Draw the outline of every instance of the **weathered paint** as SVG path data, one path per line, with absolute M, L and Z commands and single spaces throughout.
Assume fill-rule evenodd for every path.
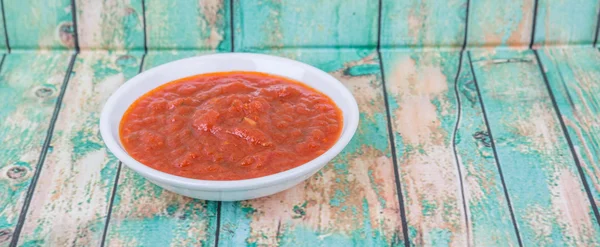
M 71 58 L 71 54 L 61 53 L 38 52 L 22 54 L 16 53 L 7 55 L 0 69 L 0 97 L 3 101 L 0 105 L 0 158 L 0 209 L 0 246 L 7 246 L 10 242 L 22 208 L 27 190 L 29 188 L 32 176 L 36 172 L 36 168 L 54 108 Z
M 538 53 L 548 79 L 549 84 L 572 142 L 578 159 L 586 176 L 586 180 L 590 187 L 596 203 L 600 207 L 600 84 L 598 80 L 600 76 L 600 52 L 593 48 L 583 48 L 581 49 L 546 49 Z
M 75 0 L 76 4 L 76 12 L 78 43 L 82 50 L 89 49 L 109 49 L 113 50 L 138 49 L 144 49 L 144 33 L 142 4 L 142 0 L 107 0 L 103 1 L 91 0 Z
M 211 246 L 215 243 L 217 215 L 217 203 L 191 199 L 165 190 L 153 184 L 135 172 L 122 165 L 114 201 L 105 244 L 110 246 Z M 199 55 L 197 51 L 187 52 L 157 52 L 147 54 L 144 63 L 144 69 L 148 69 L 173 60 Z
M 72 9 L 70 0 L 47 0 L 43 1 L 33 0 L 24 0 L 20 1 L 3 1 L 7 23 L 7 31 L 10 44 L 12 49 L 72 49 L 75 45 L 75 32 L 73 24 L 73 20 Z
M 468 41 L 468 47 L 479 47 L 483 46 L 488 47 L 508 46 L 509 47 L 528 47 L 531 41 L 535 0 L 514 0 L 509 3 L 495 0 L 478 0 L 470 2 L 469 10 Z
M 381 34 L 380 41 L 382 47 L 459 47 L 463 45 L 466 28 L 467 0 L 431 0 L 427 1 L 415 0 L 382 0 Z
M 350 143 L 340 154 L 313 177 L 289 190 L 263 198 L 233 203 L 227 202 L 222 204 L 219 246 L 391 246 L 403 246 L 403 240 L 400 214 L 388 136 L 382 85 L 378 58 L 374 50 L 307 50 L 291 49 L 283 51 L 271 51 L 267 53 L 291 58 L 311 64 L 328 72 L 341 81 L 356 97 L 361 113 L 359 126 L 356 134 Z
M 468 244 L 466 224 L 458 172 L 452 147 L 453 139 L 453 132 L 457 119 L 457 100 L 454 91 L 454 79 L 458 71 L 459 59 L 459 52 L 417 52 L 389 51 L 382 54 L 388 98 L 400 174 L 400 180 L 403 192 L 407 221 L 409 229 L 409 240 L 412 245 L 420 246 L 427 245 L 449 245 L 462 246 Z
M 498 156 L 514 211 L 520 234 L 524 243 L 531 245 L 573 246 L 580 245 L 590 246 L 599 245 L 600 231 L 597 220 L 594 216 L 572 156 L 564 136 L 533 52 L 529 51 L 494 51 L 473 53 L 472 63 Z
M 99 133 L 99 116 L 105 101 L 127 79 L 137 74 L 142 58 L 142 53 L 103 52 L 86 52 L 78 55 L 66 90 L 50 144 L 53 148 L 53 152 L 48 152 L 39 177 L 19 240 L 19 244 L 29 246 L 35 245 L 56 246 L 76 245 L 81 246 L 99 246 L 103 232 L 119 160 L 107 151 Z
M 180 49 L 184 50 L 195 49 L 209 50 L 230 51 L 231 47 L 230 9 L 230 0 L 178 1 L 150 0 L 145 0 L 146 12 L 147 45 L 149 49 L 165 50 L 174 49 Z
M 464 55 L 462 59 L 462 64 L 455 90 L 460 101 L 457 105 L 461 110 L 460 117 L 455 139 L 455 149 L 462 172 L 465 196 L 469 218 L 470 240 L 476 246 L 519 246 L 516 230 L 513 225 L 508 203 L 492 148 L 490 135 L 486 126 L 479 98 L 472 75 L 468 58 Z
M 376 47 L 377 41 L 378 6 L 377 1 L 367 0 L 355 0 L 351 4 L 343 0 L 331 0 L 325 1 L 315 0 L 293 1 L 267 0 L 254 1 L 234 0 L 234 18 L 235 48 L 239 50 L 278 48 L 321 47 Z
M 575 1 L 565 0 L 539 0 L 538 4 L 537 17 L 534 38 L 534 44 L 537 48 L 542 45 L 548 46 L 557 45 L 592 45 L 594 41 L 597 26 L 598 12 L 600 4 L 597 0 L 579 0 Z

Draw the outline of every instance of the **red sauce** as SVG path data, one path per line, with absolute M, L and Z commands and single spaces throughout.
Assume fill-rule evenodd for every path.
M 225 72 L 198 75 L 177 80 L 158 87 L 136 100 L 125 113 L 120 124 L 121 141 L 125 149 L 133 158 L 146 165 L 164 172 L 184 177 L 209 180 L 234 180 L 254 178 L 277 173 L 299 166 L 317 157 L 334 145 L 340 135 L 343 121 L 341 111 L 329 97 L 298 82 L 282 77 L 256 72 Z

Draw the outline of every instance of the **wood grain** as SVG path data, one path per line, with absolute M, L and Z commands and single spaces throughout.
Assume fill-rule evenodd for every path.
M 381 47 L 387 48 L 392 47 L 459 47 L 463 45 L 466 26 L 467 0 L 432 0 L 428 1 L 412 0 L 396 1 L 398 0 L 382 0 L 381 35 L 380 37 Z
M 146 0 L 147 45 L 150 50 L 161 50 L 178 49 L 185 50 L 194 49 L 209 50 L 230 51 L 231 47 L 230 8 L 230 0 L 212 0 L 200 1 L 196 0 L 176 1 L 152 0 Z
M 580 0 L 576 1 L 562 0 L 539 0 L 537 14 L 536 27 L 534 37 L 534 47 L 560 45 L 592 45 L 594 41 L 597 26 L 598 14 L 600 3 L 595 0 Z
M 501 2 L 494 0 L 480 0 L 476 1 L 470 1 L 469 12 L 468 47 L 528 47 L 531 41 L 535 0 L 514 0 L 510 2 Z
M 143 21 L 144 15 L 142 9 L 142 0 L 108 0 L 104 1 L 90 0 L 76 0 L 77 33 L 78 37 L 79 45 L 82 50 L 91 49 L 108 49 L 112 50 L 139 49 L 144 49 L 144 30 Z
M 12 49 L 51 49 L 55 50 L 72 49 L 75 47 L 75 32 L 73 24 L 73 14 L 70 0 L 48 0 L 44 1 L 32 0 L 23 0 L 21 1 L 3 1 L 7 23 L 7 31 L 10 44 Z
M 576 153 L 594 197 L 596 205 L 600 205 L 600 85 L 597 80 L 600 76 L 600 52 L 593 48 L 583 48 L 579 49 L 546 49 L 538 53 L 548 79 L 549 85 L 554 96 L 564 122 L 574 146 Z
M 384 99 L 378 58 L 374 50 L 336 50 L 332 49 L 318 50 L 288 50 L 282 51 L 271 51 L 267 53 L 291 58 L 311 64 L 329 73 L 340 80 L 356 97 L 361 113 L 359 126 L 356 134 L 350 143 L 340 154 L 313 177 L 289 190 L 263 198 L 239 202 L 226 202 L 222 203 L 219 246 L 399 246 L 403 245 L 402 227 L 387 128 Z
M 453 151 L 453 132 L 457 118 L 456 96 L 453 90 L 459 63 L 459 53 L 392 51 L 382 53 L 385 77 L 399 169 L 411 245 L 421 246 L 426 245 L 451 245 L 462 246 L 468 244 L 466 224 L 458 172 Z
M 529 51 L 494 51 L 473 53 L 472 63 L 498 156 L 523 243 L 530 245 L 576 246 L 574 245 L 591 246 L 600 244 L 600 229 L 577 171 L 575 163 L 564 136 L 533 52 Z
M 378 3 L 368 0 L 355 0 L 351 4 L 343 0 L 335 0 L 323 1 L 315 0 L 295 1 L 263 0 L 258 2 L 252 1 L 234 0 L 234 18 L 235 46 L 237 50 L 244 50 L 276 48 L 322 47 L 376 47 L 377 41 Z
M 217 203 L 191 199 L 165 190 L 152 184 L 144 178 L 126 167 L 122 165 L 116 192 L 105 244 L 109 246 L 211 246 L 215 244 L 217 213 Z M 144 63 L 144 69 L 148 69 L 170 61 L 202 54 L 196 51 L 186 52 L 155 52 L 147 54 Z
M 475 246 L 519 246 L 516 230 L 513 225 L 513 221 L 499 171 L 492 148 L 490 135 L 486 125 L 474 79 L 472 75 L 468 58 L 464 55 L 462 59 L 462 64 L 455 90 L 460 101 L 457 105 L 461 110 L 459 122 L 456 132 L 455 143 L 456 154 L 461 168 L 469 219 L 470 241 Z
M 0 70 L 0 96 L 3 100 L 0 106 L 0 158 L 0 166 L 0 246 L 8 246 L 12 238 L 27 191 L 31 183 L 31 179 L 35 172 L 38 161 L 57 99 L 71 58 L 71 54 L 65 53 L 58 53 L 36 52 L 38 53 L 15 54 L 7 55 Z
M 73 73 L 64 96 L 61 109 L 56 123 L 51 143 L 52 151 L 47 154 L 36 188 L 34 192 L 19 241 L 20 245 L 35 245 L 58 246 L 72 245 L 83 246 L 98 246 L 102 237 L 118 164 L 118 160 L 107 151 L 99 133 L 99 116 L 105 101 L 127 79 L 137 74 L 141 62 L 142 54 L 117 52 L 85 52 L 78 55 L 73 68 Z

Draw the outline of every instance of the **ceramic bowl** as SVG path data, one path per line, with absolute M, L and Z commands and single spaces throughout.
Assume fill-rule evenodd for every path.
M 101 135 L 109 150 L 125 165 L 138 173 L 153 183 L 167 190 L 189 197 L 208 200 L 231 201 L 251 199 L 270 195 L 287 189 L 312 176 L 343 150 L 354 135 L 358 125 L 359 117 L 359 111 L 355 98 L 341 82 L 325 72 L 314 67 L 294 60 L 268 55 L 245 53 L 224 53 L 194 57 L 175 61 L 148 70 L 132 78 L 125 83 L 108 99 L 101 113 L 100 124 Z M 343 112 L 343 127 L 341 135 L 335 144 L 327 151 L 313 160 L 292 169 L 263 177 L 241 180 L 225 181 L 203 180 L 182 177 L 162 172 L 145 165 L 132 158 L 124 149 L 120 141 L 119 126 L 123 114 L 136 99 L 153 89 L 161 85 L 177 79 L 198 74 L 228 71 L 257 71 L 287 77 L 301 82 L 329 96 Z

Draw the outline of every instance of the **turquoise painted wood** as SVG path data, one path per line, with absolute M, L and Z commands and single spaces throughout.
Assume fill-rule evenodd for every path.
M 600 244 L 600 230 L 575 165 L 574 160 L 560 126 L 558 118 L 553 106 L 535 57 L 532 51 L 489 51 L 472 53 L 472 60 L 474 75 L 477 81 L 500 164 L 502 168 L 521 237 L 524 243 L 531 245 L 576 246 L 592 246 Z
M 203 1 L 191 0 L 179 1 L 145 0 L 146 13 L 147 45 L 150 50 L 169 50 L 173 49 L 188 50 L 192 49 L 209 50 L 230 51 L 232 40 L 231 34 L 230 13 L 231 8 L 229 0 L 215 0 Z
M 516 0 L 509 2 L 493 0 L 478 0 L 476 1 L 470 1 L 469 12 L 468 38 L 467 45 L 470 47 L 526 47 L 530 45 L 532 32 L 535 0 Z
M 473 246 L 519 246 L 516 230 L 513 225 L 513 221 L 504 189 L 492 147 L 489 132 L 486 126 L 483 112 L 480 103 L 480 96 L 476 88 L 475 82 L 471 71 L 468 57 L 464 53 L 458 79 L 454 87 L 455 92 L 459 101 L 456 105 L 461 111 L 454 141 L 456 152 L 462 175 L 469 219 L 470 241 Z
M 382 48 L 426 48 L 448 47 L 459 48 L 463 45 L 466 28 L 467 0 L 431 0 L 427 1 L 411 0 L 398 1 L 396 0 L 382 0 L 380 42 Z
M 378 4 L 369 0 L 355 0 L 351 4 L 343 0 L 336 0 L 322 1 L 318 0 L 292 1 L 266 0 L 254 1 L 234 0 L 234 41 L 236 50 L 248 50 L 278 48 L 292 48 L 311 47 L 315 48 L 332 47 L 377 47 Z
M 65 53 L 38 53 L 14 54 L 8 55 L 4 58 L 0 71 L 0 96 L 3 100 L 0 109 L 0 160 L 3 160 L 0 164 L 0 246 L 8 246 L 12 238 L 26 194 L 36 170 L 39 158 L 58 96 L 71 58 L 71 54 Z
M 410 244 L 418 246 L 429 245 L 448 245 L 463 246 L 469 243 L 466 218 L 463 206 L 462 192 L 459 182 L 459 175 L 453 151 L 453 132 L 457 118 L 456 95 L 454 91 L 454 79 L 458 73 L 459 59 L 459 52 L 430 52 L 390 51 L 382 54 L 391 121 L 395 142 L 398 168 L 400 172 L 400 182 L 402 187 L 408 227 Z
M 267 53 L 291 58 L 308 63 L 326 71 L 341 81 L 356 97 L 361 113 L 360 123 L 356 135 L 345 150 L 313 177 L 289 190 L 264 198 L 239 202 L 223 202 L 221 210 L 221 225 L 218 246 L 404 246 L 402 227 L 393 164 L 391 156 L 379 62 L 376 51 L 372 49 L 328 50 L 297 50 L 271 51 Z
M 584 45 L 591 46 L 594 41 L 597 27 L 597 21 L 599 17 L 598 12 L 600 7 L 600 3 L 595 0 L 580 0 L 576 1 L 562 0 L 539 0 L 537 14 L 536 27 L 534 37 L 534 43 L 536 47 L 544 46 L 565 45 Z
M 48 0 L 44 1 L 30 0 L 24 0 L 22 1 L 3 1 L 8 37 L 11 49 L 28 49 L 32 50 L 41 49 L 51 49 L 55 50 L 72 49 L 75 47 L 75 29 L 73 23 L 73 16 L 71 2 L 70 0 Z
M 142 0 L 110 0 L 102 1 L 76 0 L 75 3 L 77 8 L 76 13 L 78 42 L 79 46 L 82 50 L 92 49 L 129 50 L 137 49 L 144 50 L 144 28 L 143 24 L 144 18 Z
M 600 52 L 593 48 L 583 48 L 581 49 L 546 49 L 539 51 L 539 56 L 548 79 L 549 85 L 554 96 L 563 121 L 574 146 L 577 157 L 586 175 L 586 180 L 593 193 L 596 205 L 600 205 L 600 97 L 600 84 L 598 80 L 600 76 Z
M 67 245 L 88 246 L 99 246 L 103 233 L 119 161 L 108 152 L 99 134 L 99 118 L 102 107 L 110 95 L 124 82 L 138 73 L 142 57 L 142 53 L 102 52 L 85 52 L 78 55 L 66 90 L 50 144 L 52 151 L 47 154 L 22 230 L 18 245 L 33 246 L 63 246 Z
M 217 203 L 191 199 L 165 190 L 153 184 L 133 171 L 123 165 L 119 178 L 105 244 L 107 246 L 211 246 L 215 244 L 217 217 Z M 156 52 L 147 54 L 145 58 L 143 68 L 148 69 L 170 61 L 202 54 L 196 51 L 186 52 Z

